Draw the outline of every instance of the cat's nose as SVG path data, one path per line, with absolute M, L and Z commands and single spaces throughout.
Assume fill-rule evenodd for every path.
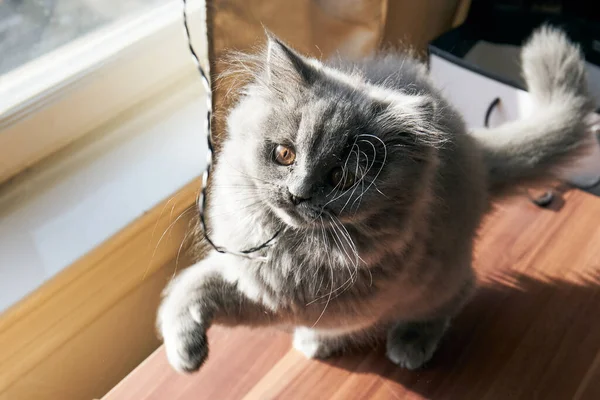
M 298 205 L 303 202 L 310 200 L 310 197 L 305 197 L 297 196 L 289 192 L 289 198 L 293 205 Z

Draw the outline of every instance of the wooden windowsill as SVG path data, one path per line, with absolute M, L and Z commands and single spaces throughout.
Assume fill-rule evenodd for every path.
M 69 399 L 100 397 L 159 345 L 154 326 L 160 293 L 177 268 L 185 267 L 186 261 L 178 256 L 193 213 L 183 213 L 195 206 L 199 182 L 194 181 L 135 221 L 72 265 L 58 274 L 29 296 L 5 312 L 0 319 L 0 400 Z

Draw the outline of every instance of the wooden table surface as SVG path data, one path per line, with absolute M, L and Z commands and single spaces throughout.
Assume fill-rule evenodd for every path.
M 474 261 L 481 281 L 479 293 L 456 320 L 438 352 L 426 369 L 412 372 L 397 368 L 385 359 L 382 348 L 323 361 L 307 360 L 290 347 L 290 336 L 273 330 L 259 330 L 212 328 L 209 334 L 211 356 L 200 372 L 190 376 L 177 375 L 169 367 L 163 350 L 159 349 L 108 394 L 104 400 L 292 399 L 542 399 L 600 399 L 600 199 L 578 191 L 569 191 L 563 197 L 565 202 L 560 209 L 541 209 L 522 199 L 500 206 L 482 227 Z

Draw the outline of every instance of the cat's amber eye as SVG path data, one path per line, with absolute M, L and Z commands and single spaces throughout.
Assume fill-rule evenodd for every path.
M 330 173 L 330 181 L 332 185 L 338 189 L 345 190 L 353 186 L 356 179 L 355 175 L 348 171 L 344 172 L 344 170 L 340 167 L 335 167 Z
M 277 163 L 284 166 L 288 166 L 292 164 L 295 160 L 296 156 L 294 149 L 288 146 L 278 145 L 275 149 L 274 154 L 274 158 Z

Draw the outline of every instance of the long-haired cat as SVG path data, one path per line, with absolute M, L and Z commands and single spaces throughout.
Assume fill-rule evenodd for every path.
M 323 62 L 302 56 L 276 38 L 269 37 L 265 53 L 245 59 L 253 63 L 252 78 L 228 116 L 227 132 L 213 177 L 210 198 L 210 236 L 214 243 L 234 251 L 261 245 L 279 231 L 277 241 L 253 259 L 213 251 L 196 264 L 179 274 L 168 287 L 157 318 L 171 366 L 185 372 L 197 370 L 208 356 L 207 329 L 213 324 L 294 327 L 293 346 L 309 357 L 322 357 L 386 337 L 388 358 L 400 366 L 413 369 L 424 365 L 432 356 L 452 317 L 456 315 L 474 291 L 474 275 L 471 264 L 474 235 L 492 202 L 515 193 L 517 188 L 537 185 L 556 176 L 556 172 L 587 149 L 590 137 L 584 121 L 594 108 L 586 89 L 585 67 L 580 50 L 560 31 L 542 26 L 525 45 L 522 52 L 523 73 L 536 107 L 531 116 L 493 129 L 469 132 L 460 116 L 429 80 L 425 67 L 406 55 L 388 54 L 351 62 Z

